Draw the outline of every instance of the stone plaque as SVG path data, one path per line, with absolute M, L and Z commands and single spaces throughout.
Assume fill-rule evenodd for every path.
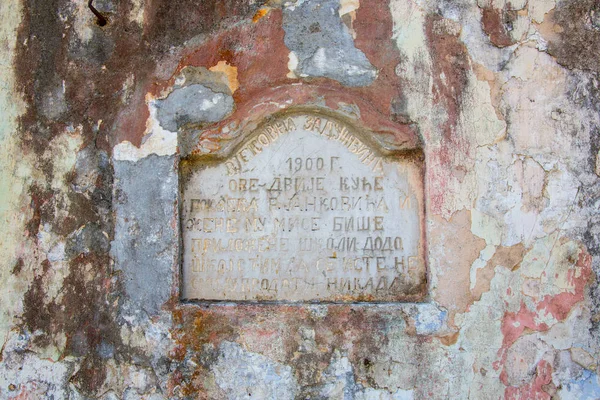
M 183 245 L 182 297 L 189 300 L 222 301 L 347 302 L 387 302 L 420 300 L 424 295 L 426 279 L 423 190 L 423 160 L 420 152 L 403 155 L 386 155 L 367 142 L 368 135 L 361 136 L 352 126 L 331 117 L 317 114 L 283 115 L 263 125 L 246 139 L 225 159 L 205 161 L 183 161 L 182 166 L 182 190 L 181 223 Z

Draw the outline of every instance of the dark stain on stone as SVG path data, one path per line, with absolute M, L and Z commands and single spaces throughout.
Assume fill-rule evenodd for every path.
M 46 259 L 41 262 L 42 270 L 43 274 L 45 275 L 50 270 L 51 266 L 51 264 L 49 260 Z
M 105 365 L 97 358 L 88 356 L 83 361 L 78 371 L 71 377 L 70 382 L 86 395 L 95 397 L 103 394 L 99 392 L 104 382 L 107 374 Z
M 560 64 L 571 69 L 575 68 L 600 72 L 600 26 L 598 26 L 598 15 L 600 15 L 600 2 L 593 0 L 576 0 L 567 2 L 558 2 L 556 8 L 545 16 L 548 22 L 558 25 L 561 29 L 553 29 L 554 32 L 561 31 L 548 37 L 548 53 L 555 57 Z
M 21 271 L 24 266 L 24 262 L 22 258 L 19 257 L 17 261 L 15 263 L 11 271 L 12 274 L 14 275 L 18 275 Z
M 103 231 L 101 226 L 97 223 L 92 222 L 79 229 L 67 238 L 67 242 L 65 248 L 65 254 L 68 259 L 72 259 L 82 254 L 87 254 L 94 252 L 107 253 L 110 248 L 110 241 L 107 233 Z
M 49 307 L 46 303 L 45 282 L 43 275 L 36 275 L 23 297 L 23 307 L 24 309 L 22 317 L 23 322 L 30 332 L 40 331 L 44 334 L 35 337 L 34 342 L 36 345 L 45 346 L 50 343 L 50 338 L 51 326 L 53 322 L 52 316 L 49 311 Z
M 261 5 L 260 2 L 253 2 L 234 0 L 226 0 L 222 1 L 214 0 L 199 2 L 195 0 L 168 1 L 152 0 L 149 5 L 149 24 L 152 30 L 148 35 L 148 39 L 159 52 L 165 51 L 175 44 L 182 44 L 196 35 L 216 29 L 227 19 L 232 23 L 246 17 L 254 15 Z
M 26 223 L 26 227 L 28 235 L 36 240 L 40 225 L 43 221 L 47 221 L 52 219 L 54 215 L 54 208 L 52 203 L 53 193 L 51 190 L 45 190 L 35 184 L 29 188 L 29 194 L 31 198 L 31 206 L 33 213 L 32 218 Z

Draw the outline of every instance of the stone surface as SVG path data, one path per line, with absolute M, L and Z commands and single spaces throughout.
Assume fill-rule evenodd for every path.
M 115 161 L 114 166 L 116 179 L 115 183 L 114 206 L 117 216 L 115 227 L 115 234 L 111 250 L 115 264 L 115 270 L 122 272 L 122 283 L 124 287 L 124 312 L 134 315 L 141 313 L 155 315 L 171 295 L 171 286 L 174 279 L 172 272 L 173 265 L 177 262 L 177 241 L 173 221 L 176 217 L 178 182 L 174 158 L 151 155 L 135 163 L 128 161 Z
M 350 30 L 342 21 L 340 3 L 335 0 L 327 0 L 318 2 L 303 1 L 291 2 L 284 7 L 283 28 L 286 34 L 284 39 L 286 46 L 290 49 L 289 62 L 290 73 L 294 76 L 305 77 L 324 77 L 333 79 L 349 86 L 366 86 L 373 82 L 377 75 L 377 71 L 362 51 L 356 48 Z
M 157 107 L 158 111 L 157 115 L 162 127 L 170 131 L 177 131 L 181 126 L 197 124 L 204 122 L 215 122 L 219 121 L 232 111 L 233 105 L 233 99 L 229 94 L 216 92 L 205 86 L 200 84 L 194 84 L 180 88 L 176 88 L 166 99 L 158 101 Z
M 98 0 L 92 3 L 109 21 L 101 27 L 85 1 L 0 0 L 0 305 L 0 399 L 234 399 L 238 398 L 385 399 L 599 399 L 600 272 L 600 147 L 599 14 L 597 1 L 379 0 L 218 1 Z M 325 113 L 354 127 L 363 141 L 401 160 L 420 148 L 424 156 L 424 229 L 428 285 L 419 303 L 196 303 L 182 302 L 183 232 L 180 226 L 186 161 L 219 169 L 260 127 L 284 114 Z
M 378 301 L 419 300 L 424 294 L 426 275 L 424 222 L 423 160 L 417 156 L 385 156 L 362 141 L 354 128 L 340 121 L 317 114 L 291 114 L 272 120 L 244 141 L 239 149 L 217 165 L 189 162 L 184 165 L 182 200 L 183 259 L 182 292 L 183 299 L 266 301 Z

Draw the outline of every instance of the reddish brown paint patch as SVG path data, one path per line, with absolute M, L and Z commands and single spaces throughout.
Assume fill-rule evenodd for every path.
M 570 312 L 577 303 L 584 301 L 585 291 L 591 276 L 591 255 L 582 247 L 575 265 L 570 269 L 569 274 L 570 282 L 574 287 L 574 293 L 565 292 L 552 296 L 545 296 L 543 300 L 538 304 L 535 311 L 529 310 L 524 303 L 521 303 L 521 309 L 516 313 L 505 313 L 502 322 L 501 329 L 503 336 L 503 343 L 501 348 L 498 353 L 502 359 L 494 364 L 494 368 L 498 369 L 502 366 L 507 369 L 506 361 L 507 351 L 513 343 L 527 331 L 547 331 L 550 327 L 544 323 L 538 323 L 535 321 L 540 319 L 540 314 L 551 313 L 553 317 L 560 321 L 564 321 L 568 316 Z M 507 380 L 506 371 L 504 368 L 501 378 L 506 385 Z
M 504 351 L 510 347 L 526 330 L 537 331 L 544 331 L 550 328 L 544 323 L 537 323 L 536 320 L 538 316 L 536 312 L 529 310 L 525 304 L 521 302 L 521 307 L 519 311 L 515 313 L 506 313 L 502 321 L 501 328 L 503 338 L 502 351 Z
M 505 47 L 513 44 L 516 42 L 510 36 L 508 28 L 517 18 L 517 11 L 506 9 L 510 3 L 507 3 L 503 9 L 497 9 L 493 7 L 489 7 L 483 8 L 481 21 L 484 32 L 487 34 L 493 44 L 498 47 Z
M 568 283 L 574 287 L 573 292 L 564 292 L 554 296 L 546 296 L 538 303 L 537 308 L 538 313 L 549 313 L 555 318 L 560 321 L 565 320 L 575 305 L 584 300 L 586 287 L 590 281 L 592 273 L 591 265 L 592 263 L 592 256 L 585 250 L 581 248 L 576 264 L 568 272 Z
M 150 115 L 148 107 L 145 101 L 144 93 L 140 90 L 137 90 L 133 96 L 130 108 L 121 112 L 116 122 L 116 134 L 113 141 L 113 145 L 126 140 L 138 147 L 141 145 L 144 134 L 146 130 L 146 124 Z
M 365 54 L 372 65 L 377 68 L 377 79 L 368 87 L 355 89 L 356 91 L 384 115 L 391 117 L 391 103 L 402 95 L 402 83 L 395 73 L 396 66 L 400 61 L 400 53 L 392 38 L 393 32 L 393 21 L 388 2 L 377 1 L 366 4 L 356 10 L 356 17 L 353 23 L 353 28 L 356 33 L 355 46 Z
M 452 144 L 455 150 L 465 150 L 465 139 L 457 136 L 457 129 L 462 101 L 462 94 L 468 83 L 468 76 L 471 70 L 469 55 L 465 45 L 460 41 L 459 37 L 438 29 L 434 29 L 434 25 L 437 21 L 439 26 L 443 26 L 441 17 L 435 16 L 428 16 L 426 23 L 426 34 L 431 52 L 433 69 L 432 74 L 434 83 L 433 90 L 434 103 L 442 105 L 447 113 L 447 119 L 443 126 L 443 134 L 447 144 Z M 444 154 L 449 159 L 450 155 Z
M 289 51 L 283 42 L 284 34 L 282 27 L 282 10 L 274 10 L 255 24 L 244 24 L 216 34 L 199 46 L 185 51 L 173 77 L 186 66 L 199 66 L 208 68 L 223 60 L 238 69 L 238 79 L 240 86 L 234 97 L 237 102 L 243 102 L 255 91 L 263 88 L 280 84 L 290 80 L 285 76 L 288 72 L 287 65 Z
M 435 184 L 430 185 L 430 206 L 435 214 L 441 213 L 445 196 L 448 191 L 448 182 L 451 178 L 451 172 L 457 159 L 469 158 L 472 144 L 465 137 L 461 136 L 458 128 L 463 98 L 463 92 L 468 84 L 468 77 L 471 70 L 469 55 L 465 46 L 460 40 L 457 32 L 441 29 L 445 27 L 442 17 L 431 15 L 426 18 L 426 35 L 432 59 L 433 97 L 433 103 L 445 111 L 446 119 L 440 127 L 443 138 L 439 149 L 434 149 L 430 153 L 432 162 L 441 173 L 435 178 Z M 448 175 L 443 174 L 446 170 Z
M 552 382 L 552 368 L 551 364 L 544 360 L 542 360 L 537 364 L 536 373 L 532 381 L 519 387 L 508 387 L 505 389 L 504 398 L 507 400 L 524 400 L 528 399 L 543 400 L 549 400 L 553 397 L 545 391 L 544 387 Z

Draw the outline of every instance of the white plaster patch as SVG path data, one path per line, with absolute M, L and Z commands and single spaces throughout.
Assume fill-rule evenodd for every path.
M 355 12 L 360 6 L 360 1 L 358 0 L 340 0 L 340 7 L 338 11 L 339 16 L 341 17 L 349 13 Z
M 477 271 L 482 268 L 486 266 L 488 261 L 492 258 L 496 250 L 496 246 L 492 245 L 487 245 L 482 251 L 481 249 L 480 256 L 473 263 L 470 270 L 470 289 L 472 290 L 475 288 L 477 279 Z
M 414 62 L 417 58 L 427 54 L 427 45 L 424 28 L 425 24 L 425 18 L 423 10 L 413 1 L 408 1 L 392 0 L 390 3 L 390 9 L 394 22 L 392 36 L 395 40 L 398 48 L 409 60 Z
M 501 244 L 502 240 L 502 235 L 503 229 L 502 225 L 494 216 L 483 213 L 476 209 L 471 209 L 471 230 L 473 234 L 486 240 L 487 245 L 497 246 Z
M 62 362 L 53 362 L 47 359 L 42 359 L 43 355 L 38 355 L 29 348 L 30 337 L 25 334 L 17 334 L 12 331 L 3 348 L 3 359 L 0 365 L 0 394 L 4 394 L 5 390 L 12 384 L 15 388 L 15 395 L 20 394 L 22 399 L 47 398 L 63 399 L 68 397 L 65 388 L 71 369 L 68 363 Z
M 579 256 L 580 249 L 578 244 L 573 241 L 561 242 L 559 233 L 555 233 L 545 238 L 537 241 L 532 250 L 525 255 L 521 268 L 521 274 L 528 277 L 540 279 L 540 296 L 555 295 L 565 292 L 574 293 L 575 289 L 575 284 L 574 280 L 580 276 L 581 272 L 581 267 L 574 265 Z
M 288 68 L 289 72 L 286 76 L 289 78 L 294 79 L 299 77 L 296 74 L 296 70 L 298 66 L 298 62 L 299 62 L 297 55 L 292 51 L 291 51 L 288 56 L 289 57 L 288 64 Z
M 298 391 L 297 383 L 290 367 L 273 361 L 262 355 L 244 350 L 236 343 L 224 341 L 219 348 L 220 352 L 217 362 L 211 369 L 215 377 L 217 385 L 227 394 L 228 398 L 241 399 L 276 399 L 280 400 L 293 399 Z
M 597 369 L 598 362 L 592 355 L 583 349 L 578 347 L 572 347 L 570 350 L 572 360 L 584 368 L 591 370 Z
M 355 396 L 355 400 L 414 400 L 414 390 L 403 390 L 399 389 L 395 392 L 391 393 L 386 390 L 379 389 L 367 388 L 364 392 L 360 392 Z
M 495 109 L 492 104 L 490 86 L 487 82 L 478 80 L 473 74 L 469 74 L 469 83 L 464 96 L 461 108 L 461 123 L 465 131 L 474 137 L 477 146 L 491 145 L 505 135 L 506 123 L 498 118 Z
M 393 20 L 393 28 L 392 37 L 395 41 L 398 49 L 402 55 L 402 60 L 395 68 L 396 75 L 402 79 L 405 84 L 403 88 L 406 92 L 406 112 L 411 119 L 420 122 L 425 133 L 431 125 L 429 114 L 431 110 L 432 100 L 431 96 L 433 81 L 430 73 L 431 67 L 431 61 L 424 28 L 425 24 L 425 12 L 415 1 L 408 1 L 392 0 L 389 5 Z
M 598 344 L 588 335 L 592 328 L 591 313 L 588 307 L 584 304 L 578 304 L 573 309 L 568 316 L 566 320 L 557 324 L 547 331 L 540 334 L 540 338 L 553 347 L 560 350 L 565 350 L 571 348 L 572 353 L 577 354 L 582 356 L 582 360 L 585 360 L 585 354 L 590 354 L 587 352 L 594 352 L 594 347 Z M 584 362 L 581 366 L 590 367 L 589 363 Z
M 533 22 L 542 23 L 545 17 L 546 13 L 547 13 L 554 8 L 556 4 L 555 0 L 528 0 L 528 12 Z

